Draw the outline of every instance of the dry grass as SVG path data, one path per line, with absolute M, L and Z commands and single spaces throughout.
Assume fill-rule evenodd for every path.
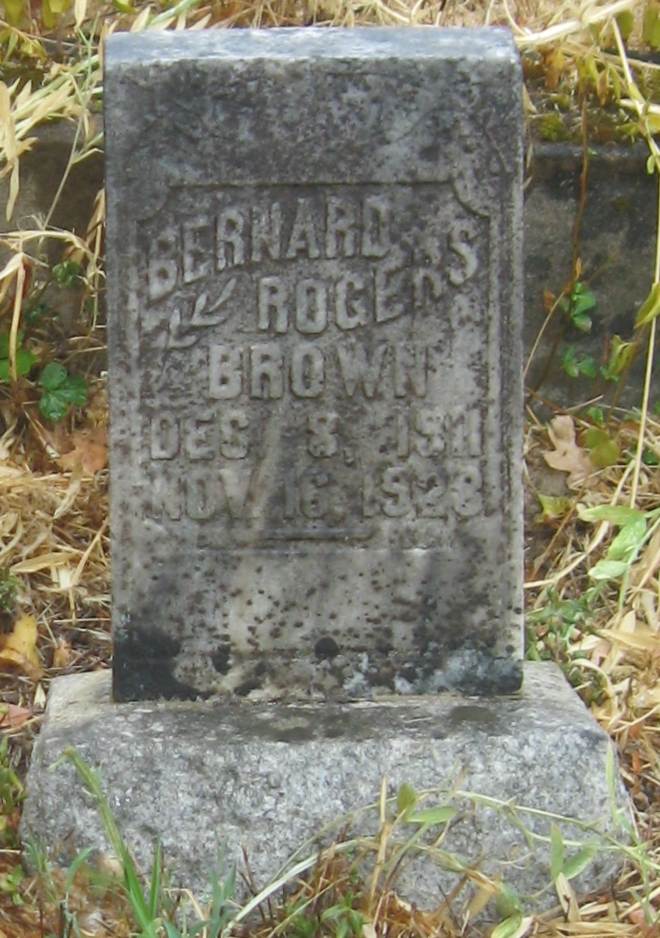
M 638 332 L 649 365 L 639 415 L 612 413 L 607 428 L 620 453 L 613 463 L 567 485 L 568 472 L 555 472 L 553 493 L 560 479 L 566 504 L 556 517 L 535 518 L 550 470 L 544 454 L 553 448 L 548 429 L 530 411 L 527 429 L 528 501 L 528 601 L 531 647 L 538 656 L 558 659 L 589 706 L 616 743 L 648 856 L 645 865 L 628 865 L 609 894 L 590 898 L 568 917 L 561 912 L 529 921 L 527 934 L 541 936 L 658 936 L 660 880 L 658 733 L 660 708 L 659 674 L 660 530 L 654 518 L 660 504 L 660 477 L 651 455 L 660 456 L 660 422 L 649 412 L 650 372 L 655 346 L 655 317 Z M 533 0 L 416 0 L 270 0 L 183 0 L 162 11 L 142 3 L 135 14 L 122 16 L 105 3 L 77 0 L 68 19 L 63 18 L 55 36 L 44 36 L 36 19 L 18 27 L 6 25 L 7 63 L 37 68 L 31 85 L 17 77 L 0 86 L 0 172 L 10 178 L 10 210 L 20 187 L 20 157 L 35 144 L 35 127 L 56 116 L 75 122 L 77 130 L 70 166 L 101 143 L 94 118 L 101 80 L 99 48 L 110 30 L 245 25 L 357 24 L 510 25 L 530 63 L 541 64 L 545 82 L 576 92 L 583 63 L 593 62 L 605 102 L 615 93 L 648 144 L 656 169 L 660 168 L 660 155 L 653 138 L 660 112 L 646 90 L 655 67 L 637 63 L 624 47 L 612 16 L 626 10 L 637 17 L 628 50 L 639 40 L 644 3 L 634 0 L 612 2 Z M 22 770 L 45 700 L 48 683 L 56 675 L 107 666 L 110 654 L 106 470 L 102 470 L 106 412 L 102 380 L 89 365 L 94 394 L 84 415 L 67 421 L 56 434 L 42 426 L 31 389 L 20 382 L 0 388 L 0 568 L 18 579 L 17 609 L 37 620 L 37 658 L 0 673 L 4 709 L 2 731 L 11 738 L 10 762 Z M 46 243 L 61 242 L 66 256 L 83 264 L 81 299 L 97 300 L 102 283 L 101 248 L 103 204 L 98 200 L 86 239 L 50 227 L 51 210 L 33 229 L 0 235 L 7 262 L 0 274 L 0 327 L 10 332 L 10 359 L 15 363 L 26 295 L 43 274 Z M 363 937 L 461 935 L 457 898 L 452 896 L 431 916 L 409 909 L 390 891 L 367 890 L 356 901 L 369 923 Z M 16 804 L 7 816 L 0 872 L 0 937 L 66 934 L 63 912 L 52 900 L 38 903 L 35 882 L 24 886 L 25 907 L 11 904 L 18 891 L 2 887 L 18 862 L 11 838 L 19 816 Z M 611 524 L 581 521 L 579 506 L 632 505 L 647 514 L 649 533 L 624 578 L 598 584 L 588 573 L 606 554 L 617 532 Z M 287 909 L 296 901 L 319 915 L 353 888 L 342 853 L 328 853 L 307 882 L 291 884 Z M 127 909 L 110 894 L 99 900 L 82 881 L 72 902 L 88 935 L 128 935 Z M 76 335 L 58 339 L 61 360 L 91 361 L 104 340 L 96 305 Z M 272 907 L 251 935 L 292 934 L 284 906 Z M 589 457 L 581 435 L 587 424 L 575 416 L 576 450 Z M 4 631 L 12 630 L 15 612 L 4 613 Z M 660 247 L 654 281 L 660 281 Z

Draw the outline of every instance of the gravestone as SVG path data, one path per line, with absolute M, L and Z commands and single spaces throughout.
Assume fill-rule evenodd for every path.
M 283 693 L 362 696 L 375 692 L 432 692 L 453 687 L 476 693 L 507 692 L 519 688 L 522 619 L 520 273 L 522 115 L 520 69 L 510 37 L 502 32 L 296 30 L 114 37 L 107 47 L 106 74 L 108 273 L 112 434 L 113 601 L 116 699 L 205 696 L 222 691 L 273 697 Z
M 228 860 L 246 853 L 260 885 L 273 878 L 294 850 L 333 820 L 377 800 L 383 778 L 392 797 L 403 782 L 461 807 L 442 847 L 530 895 L 549 885 L 549 823 L 554 818 L 572 849 L 616 830 L 627 802 L 619 784 L 612 796 L 606 777 L 608 740 L 552 665 L 526 664 L 522 689 L 520 296 L 521 92 L 519 64 L 510 35 L 498 30 L 307 29 L 112 36 L 106 50 L 109 329 L 112 465 L 114 699 L 108 671 L 56 680 L 32 759 L 22 834 L 44 841 L 50 855 L 64 861 L 85 845 L 108 849 L 97 814 L 60 755 L 73 744 L 102 777 L 116 820 L 142 863 L 147 864 L 158 835 L 176 879 L 202 891 L 221 847 Z M 453 887 L 452 873 L 434 864 L 431 849 L 400 873 L 400 893 L 428 909 Z M 583 873 L 578 888 L 605 886 L 618 864 L 605 852 Z M 357 834 L 371 834 L 378 819 L 362 811 L 351 821 Z M 537 907 L 553 903 L 547 892 L 529 899 Z

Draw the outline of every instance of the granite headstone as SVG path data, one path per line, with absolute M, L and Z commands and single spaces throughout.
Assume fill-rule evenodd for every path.
M 106 54 L 109 345 L 112 436 L 114 698 L 201 697 L 224 691 L 271 698 L 285 694 L 363 696 L 376 692 L 434 692 L 451 687 L 478 693 L 514 691 L 521 682 L 521 494 L 520 233 L 521 111 L 519 65 L 512 39 L 505 31 L 364 28 L 114 35 Z

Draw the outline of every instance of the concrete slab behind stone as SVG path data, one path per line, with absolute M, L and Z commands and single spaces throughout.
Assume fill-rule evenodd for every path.
M 175 881 L 203 894 L 220 849 L 239 863 L 245 849 L 257 884 L 263 888 L 306 840 L 308 853 L 314 853 L 314 838 L 330 823 L 352 813 L 351 833 L 368 835 L 377 829 L 377 810 L 357 813 L 357 809 L 376 804 L 384 776 L 390 796 L 405 782 L 417 790 L 438 789 L 424 805 L 449 803 L 452 788 L 493 798 L 515 810 L 456 796 L 452 801 L 460 808 L 441 847 L 497 877 L 529 897 L 528 908 L 543 908 L 556 903 L 550 885 L 548 832 L 552 814 L 577 819 L 578 825 L 556 819 L 567 842 L 601 844 L 598 853 L 576 884 L 583 891 L 606 887 L 621 861 L 604 843 L 616 831 L 606 776 L 607 751 L 610 743 L 553 664 L 527 664 L 523 692 L 514 698 L 471 698 L 449 693 L 436 697 L 392 698 L 348 704 L 266 705 L 240 701 L 111 704 L 109 671 L 65 677 L 53 682 L 44 726 L 34 748 L 21 836 L 47 844 L 52 858 L 65 863 L 82 847 L 108 849 L 94 805 L 67 762 L 52 768 L 67 747 L 75 746 L 83 759 L 99 773 L 116 819 L 144 870 L 148 866 L 155 838 L 160 838 Z M 426 855 L 404 864 L 397 885 L 401 893 L 424 909 L 436 906 L 456 879 Z M 620 807 L 627 804 L 621 787 L 615 793 Z M 516 819 L 532 834 L 529 843 Z

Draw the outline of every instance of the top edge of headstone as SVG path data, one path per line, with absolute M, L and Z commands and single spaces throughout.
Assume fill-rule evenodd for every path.
M 339 28 L 317 27 L 253 29 L 244 28 L 207 30 L 183 32 L 156 31 L 145 33 L 117 33 L 109 37 L 106 46 L 106 65 L 166 63 L 190 59 L 227 60 L 338 58 L 375 59 L 417 59 L 432 58 L 518 61 L 518 53 L 509 29 L 496 27 L 466 28 L 421 27 L 375 27 Z

